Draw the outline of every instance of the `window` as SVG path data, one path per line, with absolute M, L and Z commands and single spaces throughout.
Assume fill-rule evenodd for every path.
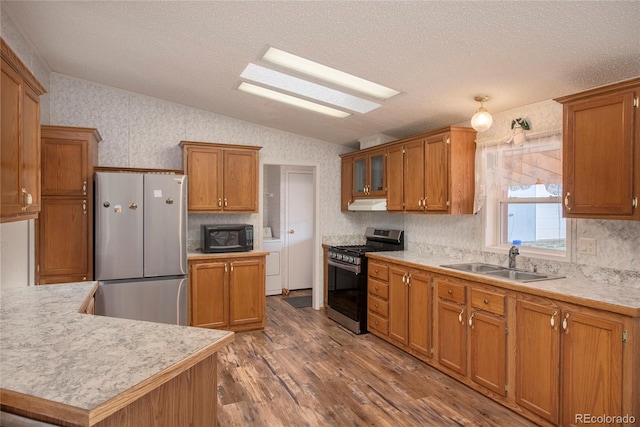
M 561 136 L 556 134 L 549 137 L 533 139 L 520 146 L 514 146 L 506 144 L 486 146 L 479 146 L 477 156 L 478 178 L 476 196 L 476 210 L 484 205 L 486 209 L 486 224 L 485 247 L 495 249 L 506 249 L 514 244 L 520 245 L 521 252 L 527 252 L 559 256 L 567 256 L 567 220 L 562 217 L 562 156 Z

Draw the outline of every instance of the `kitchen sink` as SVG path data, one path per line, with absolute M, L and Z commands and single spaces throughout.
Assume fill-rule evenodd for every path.
M 495 271 L 507 270 L 507 268 L 496 265 L 481 263 L 461 263 L 459 264 L 441 265 L 441 267 L 449 268 L 462 271 L 472 272 L 479 273 L 483 273 Z
M 550 276 L 542 274 L 506 269 L 508 270 L 496 271 L 490 271 L 485 274 L 489 276 L 494 276 L 501 277 L 517 281 L 527 282 L 539 280 L 545 280 L 558 278 L 554 276 Z
M 524 282 L 528 282 L 550 280 L 562 278 L 562 276 L 553 276 L 537 273 L 511 269 L 497 265 L 481 263 L 461 263 L 457 264 L 441 265 L 441 267 L 449 268 L 461 271 L 476 273 L 499 278 L 503 278 L 515 281 Z

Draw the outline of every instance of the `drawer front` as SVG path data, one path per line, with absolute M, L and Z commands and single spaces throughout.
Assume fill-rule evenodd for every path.
M 388 319 L 381 317 L 370 311 L 368 313 L 368 328 L 370 332 L 373 331 L 377 332 L 383 335 L 388 336 L 389 329 L 388 326 Z
M 445 281 L 437 280 L 438 290 L 438 296 L 443 299 L 463 304 L 465 303 L 465 292 L 466 286 L 462 285 L 451 283 Z
M 506 298 L 505 295 L 484 290 L 471 288 L 471 303 L 473 307 L 479 309 L 503 316 L 505 312 L 505 302 Z
M 388 302 L 384 300 L 378 298 L 370 294 L 368 298 L 368 310 L 386 318 L 388 318 Z
M 389 270 L 387 265 L 380 264 L 375 262 L 369 261 L 368 268 L 368 276 L 387 282 L 389 278 Z
M 369 279 L 368 282 L 368 289 L 369 293 L 374 295 L 382 299 L 387 300 L 389 295 L 389 285 L 375 280 Z

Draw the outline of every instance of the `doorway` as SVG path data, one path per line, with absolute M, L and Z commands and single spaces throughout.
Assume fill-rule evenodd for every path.
M 314 210 L 314 194 L 313 175 L 312 171 L 291 170 L 287 169 L 285 173 L 285 185 L 286 191 L 284 215 L 285 225 L 285 246 L 287 272 L 285 282 L 285 290 L 312 289 L 313 281 L 313 272 Z
M 319 233 L 318 214 L 317 165 L 277 164 L 263 164 L 261 182 L 263 186 L 260 215 L 263 228 L 263 249 L 270 252 L 267 261 L 268 266 L 271 257 L 271 273 L 267 273 L 267 295 L 279 294 L 285 291 L 312 288 L 313 307 L 318 310 L 323 303 L 322 298 L 321 273 L 318 269 L 321 264 L 317 261 L 321 255 L 317 242 Z M 281 242 L 281 251 L 276 253 L 272 248 L 277 244 L 274 240 Z M 274 277 L 275 271 L 279 272 L 279 277 Z M 272 238 L 267 237 L 271 233 Z

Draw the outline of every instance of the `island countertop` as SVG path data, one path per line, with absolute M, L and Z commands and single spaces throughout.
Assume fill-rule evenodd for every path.
M 172 325 L 83 314 L 78 311 L 94 293 L 98 282 L 81 282 L 4 290 L 0 295 L 0 399 L 3 405 L 48 416 L 59 416 L 63 412 L 69 421 L 82 425 L 91 425 L 107 417 L 150 390 L 182 373 L 212 355 L 234 339 L 234 332 Z

